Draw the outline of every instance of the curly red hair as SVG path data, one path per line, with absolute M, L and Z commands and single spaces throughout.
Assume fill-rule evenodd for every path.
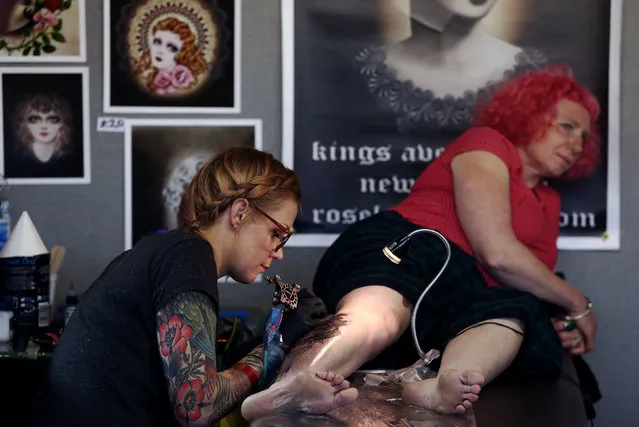
M 600 153 L 600 142 L 596 127 L 596 121 L 600 113 L 600 106 L 595 97 L 583 86 L 576 81 L 568 67 L 562 66 L 554 66 L 542 70 L 524 74 L 502 84 L 485 103 L 479 104 L 475 117 L 474 126 L 484 126 L 497 130 L 515 145 L 522 146 L 544 137 L 556 115 L 556 105 L 560 100 L 565 99 L 578 103 L 586 109 L 590 116 L 589 138 L 584 142 L 583 151 L 579 158 L 567 172 L 564 178 L 573 179 L 590 174 L 596 167 Z

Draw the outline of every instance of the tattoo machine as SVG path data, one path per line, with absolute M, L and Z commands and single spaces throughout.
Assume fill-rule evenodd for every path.
M 265 281 L 268 286 L 272 285 L 275 287 L 272 300 L 272 307 L 270 311 L 265 325 L 263 346 L 264 348 L 264 363 L 260 380 L 260 388 L 263 388 L 271 383 L 281 364 L 285 356 L 285 352 L 282 335 L 280 331 L 280 327 L 284 314 L 289 311 L 297 309 L 299 298 L 300 285 L 294 283 L 290 284 L 283 281 L 278 274 L 273 277 L 265 276 Z

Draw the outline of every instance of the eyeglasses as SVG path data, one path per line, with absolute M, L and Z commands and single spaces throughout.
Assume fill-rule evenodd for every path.
M 294 229 L 289 229 L 279 222 L 277 221 L 264 211 L 249 201 L 249 205 L 254 209 L 265 217 L 275 225 L 283 234 L 281 237 L 278 237 L 279 242 L 277 246 L 275 247 L 274 252 L 279 251 L 286 243 L 294 232 Z

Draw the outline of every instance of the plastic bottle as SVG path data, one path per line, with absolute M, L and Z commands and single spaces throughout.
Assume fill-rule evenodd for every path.
M 9 201 L 5 199 L 0 201 L 0 251 L 8 239 L 11 231 L 11 223 L 9 209 Z
M 76 294 L 75 288 L 73 283 L 71 283 L 66 297 L 65 303 L 64 314 L 64 324 L 66 328 L 68 322 L 76 307 L 79 301 L 79 299 Z

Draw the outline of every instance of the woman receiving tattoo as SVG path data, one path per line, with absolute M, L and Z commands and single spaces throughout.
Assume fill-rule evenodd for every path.
M 261 404 L 276 395 L 277 385 L 307 370 L 330 370 L 348 377 L 359 369 L 398 369 L 411 365 L 419 358 L 410 329 L 413 308 L 435 276 L 438 280 L 428 293 L 415 318 L 417 340 L 422 350 L 438 349 L 442 356 L 429 367 L 437 371 L 437 377 L 407 383 L 401 391 L 402 402 L 444 414 L 470 413 L 484 386 L 500 378 L 544 378 L 556 382 L 562 374 L 565 351 L 577 356 L 593 350 L 598 322 L 589 299 L 575 286 L 555 274 L 561 200 L 553 186 L 557 181 L 583 178 L 594 171 L 600 151 L 596 124 L 601 111 L 595 97 L 573 77 L 569 67 L 554 67 L 515 76 L 498 85 L 492 95 L 481 102 L 475 114 L 475 124 L 447 145 L 444 153 L 429 164 L 415 182 L 408 197 L 395 206 L 350 226 L 323 255 L 314 277 L 313 289 L 335 315 L 331 331 L 318 340 L 316 331 L 301 339 L 282 364 L 280 380 L 272 387 L 245 400 L 241 408 L 246 419 L 252 421 L 278 413 L 280 408 Z M 415 236 L 403 258 L 391 262 L 382 250 L 391 241 L 421 228 L 437 229 L 450 245 L 450 252 L 436 235 Z M 447 266 L 439 278 L 441 265 Z
M 257 389 L 263 366 L 263 348 L 259 345 L 229 369 L 218 372 L 216 362 L 216 328 L 218 313 L 218 277 L 229 275 L 238 282 L 251 283 L 274 262 L 283 258 L 282 248 L 290 236 L 299 205 L 301 190 L 296 175 L 271 155 L 255 149 L 235 148 L 219 154 L 203 166 L 194 177 L 182 200 L 180 208 L 181 229 L 142 238 L 134 247 L 115 258 L 87 291 L 56 348 L 43 398 L 44 408 L 36 412 L 44 418 L 39 426 L 211 426 L 228 414 Z M 350 402 L 357 394 L 342 377 L 329 372 L 318 372 L 301 379 L 306 387 L 315 387 L 317 392 L 309 407 L 319 406 L 322 411 Z M 316 318 L 325 314 L 325 308 L 311 292 L 303 292 L 297 309 L 286 314 L 280 327 L 287 349 L 306 331 L 310 322 L 298 320 Z

